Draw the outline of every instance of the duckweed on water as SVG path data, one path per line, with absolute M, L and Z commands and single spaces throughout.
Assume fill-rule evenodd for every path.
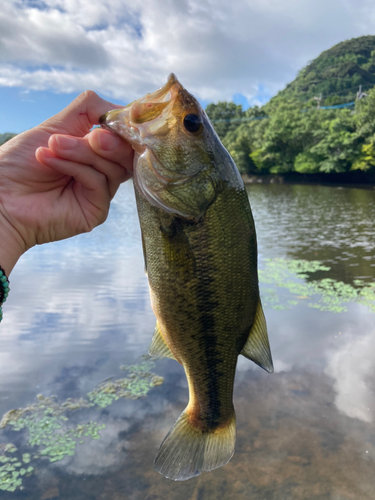
M 122 366 L 121 369 L 128 371 L 128 377 L 114 381 L 107 381 L 102 383 L 91 392 L 87 394 L 88 399 L 68 399 L 60 404 L 54 396 L 50 397 L 38 395 L 36 403 L 28 405 L 24 408 L 11 410 L 4 415 L 0 423 L 0 428 L 10 427 L 14 431 L 28 430 L 27 445 L 33 447 L 37 447 L 35 454 L 23 453 L 21 458 L 10 456 L 19 450 L 12 444 L 0 444 L 0 490 L 14 491 L 18 488 L 22 489 L 23 476 L 32 474 L 34 468 L 28 465 L 30 461 L 43 458 L 47 459 L 51 462 L 56 462 L 75 454 L 77 444 L 84 444 L 85 438 L 92 439 L 100 439 L 100 430 L 105 428 L 105 424 L 100 424 L 93 422 L 79 424 L 74 427 L 69 426 L 69 419 L 65 414 L 79 409 L 95 407 L 103 408 L 120 398 L 137 399 L 146 396 L 151 388 L 162 384 L 164 379 L 149 371 L 155 364 L 149 360 L 145 360 L 140 363 L 129 366 Z
M 17 448 L 12 443 L 0 444 L 0 490 L 14 492 L 18 487 L 22 490 L 22 476 L 29 475 L 33 472 L 34 468 L 30 466 L 26 467 L 28 463 L 26 454 L 23 455 L 22 460 L 16 457 L 7 455 L 17 452 Z
M 319 271 L 330 271 L 329 267 L 325 266 L 319 261 L 313 261 L 278 259 L 266 259 L 264 268 L 259 270 L 259 278 L 261 283 L 271 285 L 275 288 L 262 288 L 263 305 L 279 310 L 298 304 L 302 301 L 306 302 L 308 306 L 319 310 L 339 313 L 347 310 L 345 304 L 351 302 L 356 302 L 364 305 L 375 312 L 375 283 L 368 283 L 362 280 L 354 280 L 354 286 L 329 278 L 308 282 L 302 281 L 308 278 L 310 274 Z
M 146 396 L 150 389 L 162 384 L 164 379 L 149 371 L 155 364 L 149 360 L 145 360 L 140 364 L 127 366 L 122 364 L 121 369 L 129 372 L 128 377 L 113 381 L 109 380 L 100 384 L 91 392 L 87 395 L 90 401 L 95 405 L 104 408 L 113 403 L 112 402 L 121 398 L 138 399 Z

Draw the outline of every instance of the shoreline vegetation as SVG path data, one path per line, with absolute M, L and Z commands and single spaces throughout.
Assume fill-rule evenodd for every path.
M 270 101 L 269 106 L 274 108 L 270 111 L 255 107 L 243 112 L 241 106 L 226 102 L 209 105 L 206 110 L 221 140 L 233 158 L 240 172 L 248 182 L 318 182 L 356 184 L 375 184 L 375 87 L 366 92 L 366 96 L 354 102 L 352 108 L 305 108 L 306 103 L 290 99 L 275 104 Z M 225 122 L 216 117 L 225 115 L 242 115 L 238 118 L 227 118 Z
M 357 172 L 353 172 L 324 174 L 302 174 L 295 172 L 284 174 L 266 174 L 260 175 L 255 174 L 251 175 L 245 174 L 241 174 L 241 176 L 245 185 L 258 184 L 312 184 L 342 187 L 361 187 L 371 189 L 375 189 L 375 172 Z
M 299 72 L 298 76 L 266 104 L 261 107 L 255 106 L 244 111 L 241 106 L 231 102 L 222 102 L 207 105 L 206 111 L 224 145 L 232 156 L 242 175 L 248 176 L 249 182 L 286 182 L 337 183 L 366 185 L 375 184 L 375 36 L 364 36 L 342 42 L 324 52 Z

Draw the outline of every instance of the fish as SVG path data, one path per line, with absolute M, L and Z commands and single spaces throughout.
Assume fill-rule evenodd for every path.
M 183 367 L 188 381 L 189 399 L 187 406 L 163 441 L 154 462 L 154 469 L 171 480 L 183 481 L 226 464 L 234 454 L 236 435 L 236 420 L 233 402 L 233 390 L 237 361 L 240 354 L 272 374 L 273 364 L 266 324 L 259 293 L 256 232 L 248 195 L 237 167 L 217 135 L 207 115 L 195 97 L 184 88 L 172 73 L 163 87 L 133 102 L 124 108 L 110 111 L 100 118 L 101 126 L 115 133 L 131 144 L 134 150 L 134 186 L 141 231 L 146 273 L 148 277 L 151 303 L 157 321 L 149 352 L 152 357 L 166 357 L 178 361 Z

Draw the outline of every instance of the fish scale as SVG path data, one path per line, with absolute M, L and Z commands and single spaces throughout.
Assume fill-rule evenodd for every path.
M 256 233 L 248 197 L 241 178 L 232 159 L 221 143 L 201 106 L 172 75 L 165 87 L 120 110 L 111 111 L 102 119 L 102 124 L 130 142 L 135 150 L 135 191 L 152 306 L 157 322 L 150 350 L 150 355 L 171 357 L 181 363 L 186 373 L 189 389 L 189 403 L 163 442 L 154 463 L 155 469 L 167 477 L 176 480 L 184 480 L 226 464 L 234 453 L 235 441 L 235 414 L 233 404 L 233 387 L 238 356 L 242 354 L 271 373 L 273 369 L 265 321 L 259 296 Z

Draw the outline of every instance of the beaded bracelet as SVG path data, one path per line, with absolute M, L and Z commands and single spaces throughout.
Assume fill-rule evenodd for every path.
M 2 305 L 5 303 L 7 298 L 9 294 L 9 281 L 7 277 L 6 276 L 5 272 L 1 266 L 0 267 L 0 323 L 2 320 L 3 316 L 2 309 Z

